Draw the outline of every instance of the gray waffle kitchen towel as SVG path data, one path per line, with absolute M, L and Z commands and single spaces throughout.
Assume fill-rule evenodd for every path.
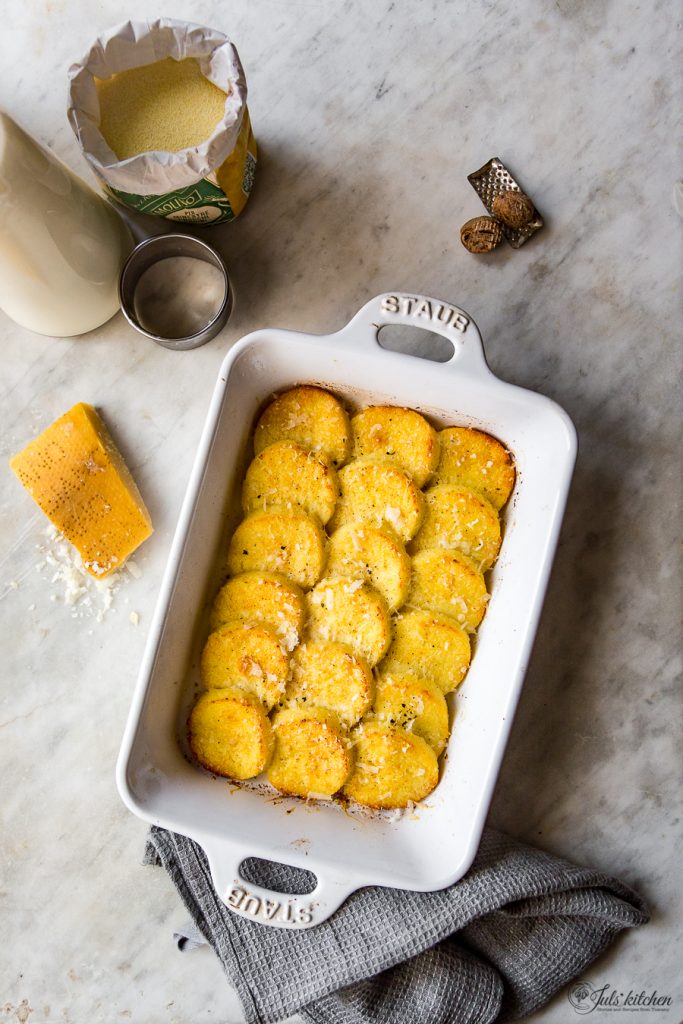
M 298 1012 L 315 1024 L 492 1024 L 529 1015 L 587 967 L 623 929 L 647 922 L 648 911 L 641 897 L 626 885 L 598 871 L 582 868 L 487 829 L 472 868 L 460 882 L 442 892 L 418 893 L 375 887 L 358 891 L 327 921 L 307 931 L 288 931 L 260 925 L 233 914 L 216 895 L 203 851 L 192 840 L 158 828 L 151 828 L 145 858 L 146 863 L 164 864 L 197 928 L 217 954 L 240 997 L 249 1024 L 270 1024 Z M 260 861 L 251 863 L 247 880 L 288 892 L 305 892 L 305 872 Z M 187 949 L 196 944 L 197 933 L 188 936 Z

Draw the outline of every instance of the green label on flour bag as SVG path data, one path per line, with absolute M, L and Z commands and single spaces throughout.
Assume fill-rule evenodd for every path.
M 243 123 L 238 144 L 235 149 L 216 171 L 192 185 L 163 194 L 141 195 L 117 189 L 107 182 L 103 182 L 105 189 L 122 203 L 140 212 L 172 220 L 201 224 L 209 224 L 231 221 L 241 212 L 252 190 L 257 162 L 255 154 L 256 148 L 247 111 Z
M 126 205 L 141 212 L 174 220 L 202 224 L 215 223 L 234 220 L 235 214 L 227 197 L 222 190 L 207 179 L 202 179 L 194 185 L 161 195 L 138 195 L 117 190 L 108 185 L 106 187 L 108 191 Z

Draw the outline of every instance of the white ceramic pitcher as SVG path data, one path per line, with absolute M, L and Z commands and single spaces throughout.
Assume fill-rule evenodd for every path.
M 0 111 L 0 307 L 17 323 L 39 334 L 61 337 L 83 334 L 103 324 L 119 310 L 118 282 L 121 266 L 133 243 L 126 225 L 111 206 L 51 153 L 20 128 L 10 116 Z

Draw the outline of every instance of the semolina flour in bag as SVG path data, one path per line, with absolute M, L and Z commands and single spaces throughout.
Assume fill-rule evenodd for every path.
M 231 220 L 242 211 L 251 191 L 256 163 L 256 147 L 246 104 L 247 86 L 234 44 L 217 31 L 168 19 L 159 19 L 153 22 L 127 22 L 99 38 L 83 60 L 69 69 L 70 89 L 69 119 L 85 155 L 108 193 L 123 203 L 142 212 L 176 220 L 205 224 Z

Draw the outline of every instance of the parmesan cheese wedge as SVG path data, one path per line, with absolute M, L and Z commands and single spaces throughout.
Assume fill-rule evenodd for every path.
M 151 519 L 132 476 L 101 418 L 92 406 L 79 402 L 10 460 L 10 466 L 30 495 L 55 526 L 80 553 L 86 570 L 94 577 L 102 578 L 120 568 L 126 559 L 153 531 Z

